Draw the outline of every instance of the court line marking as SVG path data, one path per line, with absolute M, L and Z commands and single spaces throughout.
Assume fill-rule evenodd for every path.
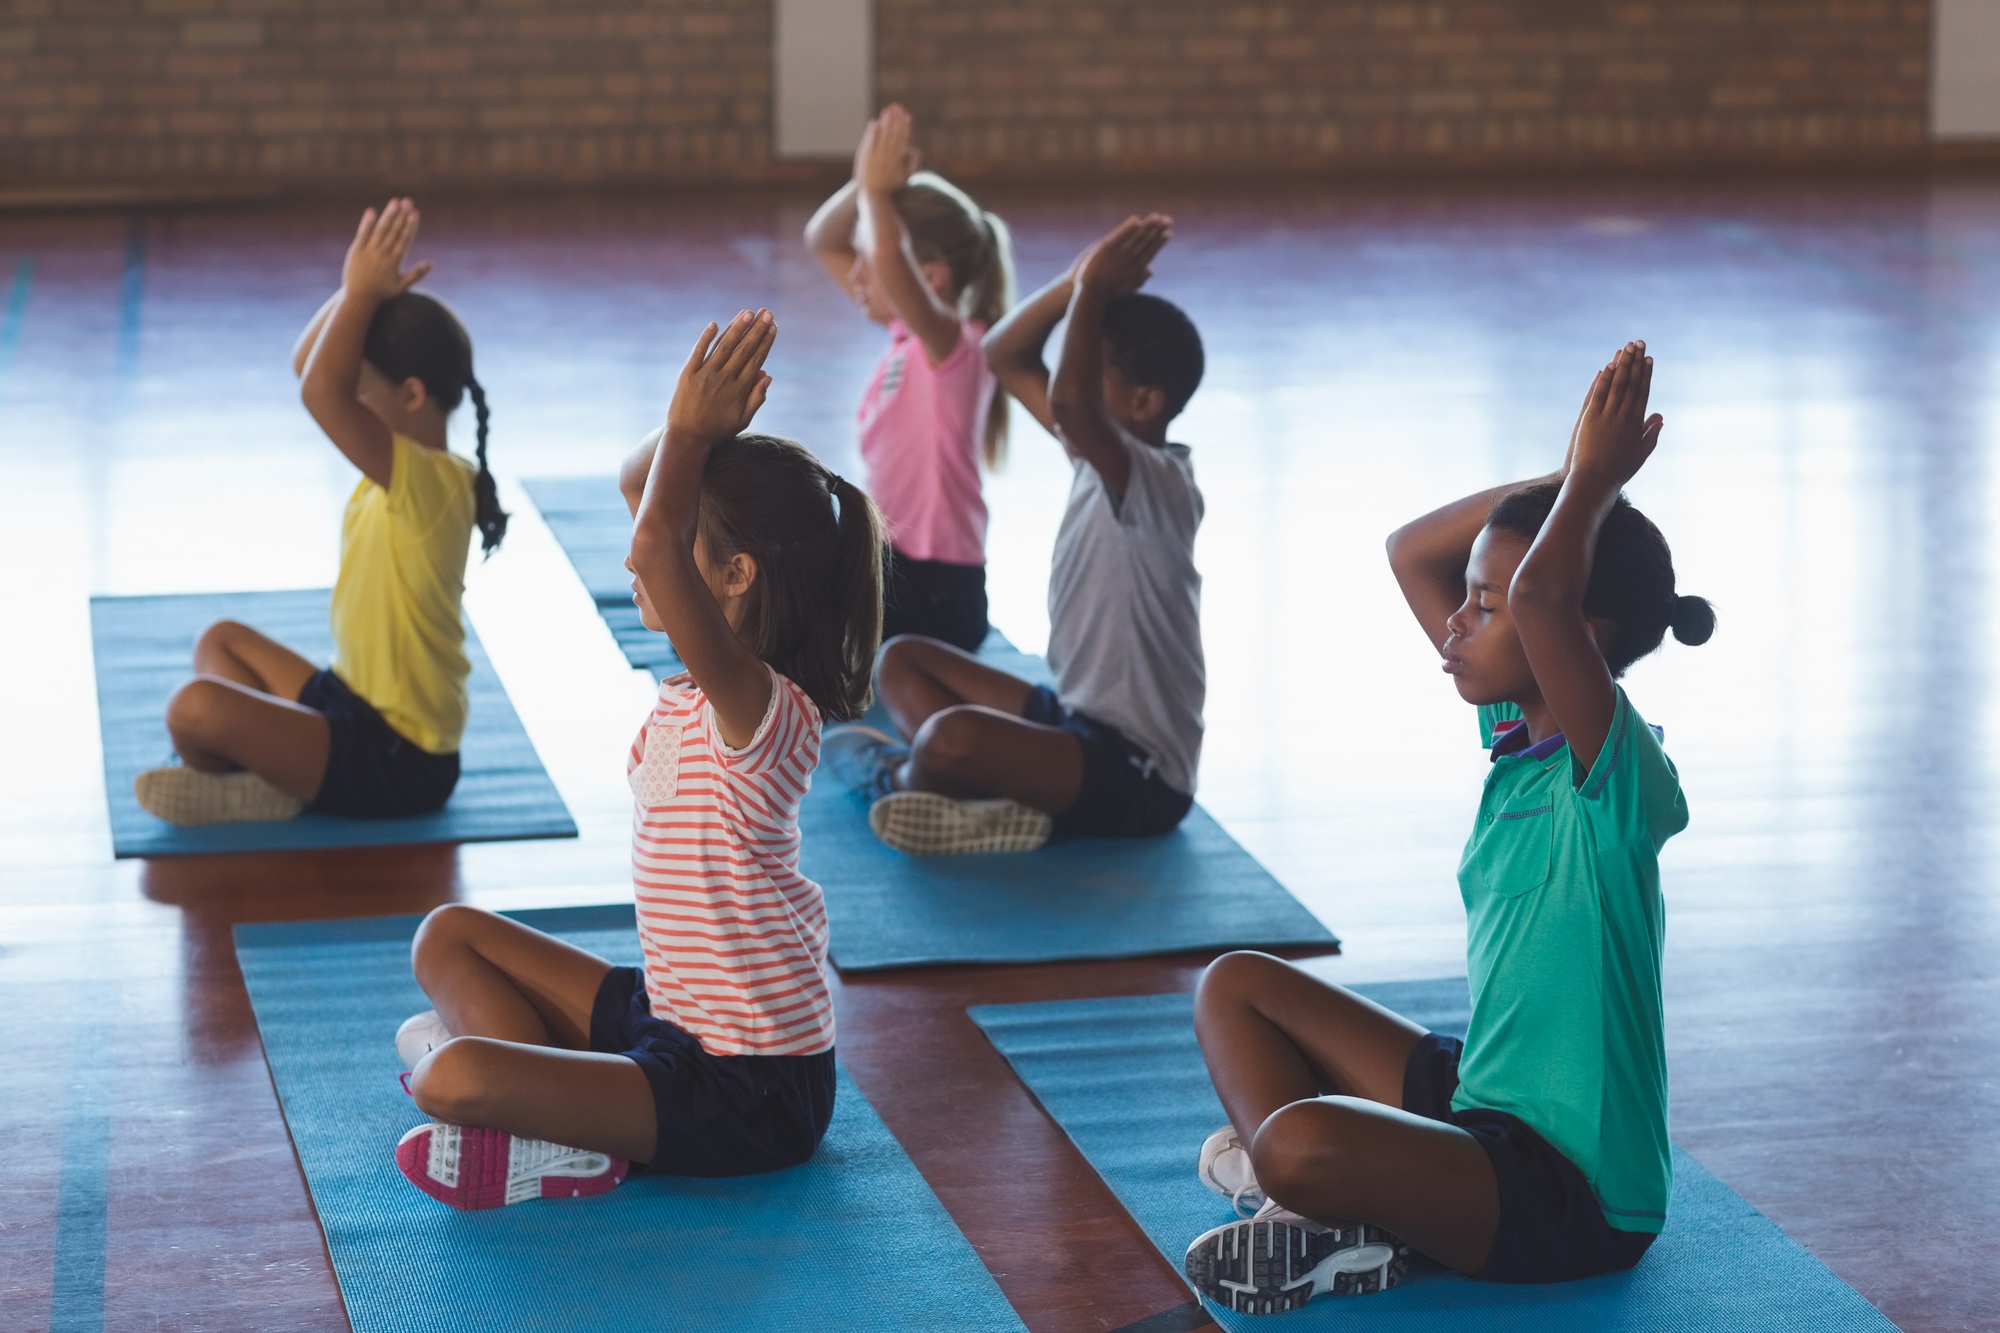
M 0 382 L 10 369 L 18 341 L 33 278 L 34 260 L 32 256 L 23 256 L 16 263 L 4 315 L 0 315 Z

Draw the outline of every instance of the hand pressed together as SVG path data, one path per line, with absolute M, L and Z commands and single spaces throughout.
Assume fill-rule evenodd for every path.
M 680 375 L 668 413 L 667 436 L 712 442 L 730 438 L 745 430 L 765 400 L 772 380 L 762 367 L 776 339 L 775 319 L 768 309 L 741 312 L 723 328 L 711 322 L 700 335 Z
M 911 146 L 912 120 L 908 112 L 898 104 L 891 104 L 867 125 L 857 149 L 854 162 L 854 178 L 864 190 L 875 193 L 889 193 L 904 187 L 920 164 L 922 155 Z
M 343 265 L 342 286 L 351 295 L 379 303 L 408 290 L 432 270 L 430 261 L 422 261 L 405 270 L 402 266 L 417 235 L 421 215 L 410 198 L 392 198 L 378 214 L 373 208 L 365 211 Z
M 1172 218 L 1159 214 L 1144 217 L 1132 216 L 1080 256 L 1075 267 L 1077 285 L 1108 299 L 1137 293 L 1152 275 L 1149 264 L 1172 237 Z
M 1568 471 L 1602 481 L 1616 491 L 1636 475 L 1655 448 L 1664 420 L 1659 414 L 1646 415 L 1654 363 L 1641 342 L 1633 342 L 1620 349 L 1594 380 L 1574 432 Z

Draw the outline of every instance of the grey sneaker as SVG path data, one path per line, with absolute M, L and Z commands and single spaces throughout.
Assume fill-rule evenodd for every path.
M 894 772 L 910 755 L 909 747 L 896 738 L 869 726 L 850 724 L 827 729 L 822 739 L 820 766 L 843 786 L 857 793 L 871 804 L 894 792 Z
M 957 800 L 930 792 L 898 791 L 874 802 L 869 815 L 871 828 L 884 844 L 908 854 L 922 856 L 1033 851 L 1046 843 L 1052 832 L 1052 820 L 1046 813 L 1007 799 Z
M 134 794 L 143 809 L 172 824 L 191 827 L 233 822 L 272 822 L 292 819 L 302 811 L 304 803 L 256 774 L 246 771 L 217 774 L 177 765 L 145 770 L 134 779 Z
M 1201 1295 L 1224 1309 L 1247 1314 L 1268 1314 L 1296 1310 L 1321 1293 L 1360 1296 L 1394 1287 L 1407 1272 L 1408 1245 L 1381 1228 L 1346 1221 L 1334 1226 L 1314 1222 L 1268 1201 L 1255 1218 L 1229 1223 L 1204 1233 L 1189 1246 L 1184 1263 L 1185 1276 Z

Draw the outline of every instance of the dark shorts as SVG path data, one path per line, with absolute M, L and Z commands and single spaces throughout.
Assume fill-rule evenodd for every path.
M 1063 835 L 1134 837 L 1162 835 L 1176 828 L 1194 804 L 1192 796 L 1170 787 L 1157 775 L 1152 759 L 1114 727 L 1064 707 L 1054 691 L 1044 686 L 1032 687 L 1021 716 L 1027 721 L 1063 729 L 1079 739 L 1085 760 L 1082 790 L 1070 807 L 1054 817 L 1054 832 Z
M 460 775 L 459 754 L 433 755 L 397 733 L 379 713 L 331 671 L 321 670 L 307 680 L 296 701 L 325 715 L 330 727 L 330 750 L 319 792 L 307 808 L 315 812 L 350 817 L 401 817 L 433 813 L 446 805 Z
M 647 1169 L 658 1174 L 712 1177 L 747 1175 L 799 1165 L 812 1156 L 830 1123 L 835 1098 L 836 1076 L 833 1050 L 802 1056 L 718 1056 L 707 1053 L 695 1037 L 671 1022 L 652 1016 L 641 968 L 613 966 L 600 984 L 591 1016 L 590 1049 L 631 1058 L 646 1075 L 654 1096 L 658 1147 Z
M 1518 1117 L 1489 1109 L 1453 1110 L 1462 1041 L 1429 1032 L 1416 1043 L 1406 1067 L 1402 1107 L 1412 1113 L 1455 1125 L 1476 1137 L 1492 1163 L 1500 1195 L 1499 1224 L 1487 1264 L 1475 1277 L 1495 1282 L 1532 1283 L 1568 1281 L 1633 1267 L 1655 1238 L 1651 1233 L 1622 1231 L 1609 1226 L 1581 1170 Z
M 968 652 L 976 652 L 988 633 L 985 566 L 912 559 L 891 549 L 885 555 L 883 640 L 902 634 L 917 634 L 938 639 Z

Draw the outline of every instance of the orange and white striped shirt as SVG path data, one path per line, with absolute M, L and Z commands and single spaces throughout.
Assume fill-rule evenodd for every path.
M 656 706 L 630 751 L 627 777 L 636 798 L 633 865 L 638 924 L 651 1011 L 694 1035 L 705 1050 L 714 1055 L 804 1055 L 833 1046 L 834 1018 L 826 977 L 828 929 L 821 887 L 799 873 L 798 811 L 817 761 L 821 734 L 819 710 L 797 684 L 774 671 L 771 704 L 746 747 L 731 751 L 720 735 L 714 711 L 688 673 L 663 681 Z

